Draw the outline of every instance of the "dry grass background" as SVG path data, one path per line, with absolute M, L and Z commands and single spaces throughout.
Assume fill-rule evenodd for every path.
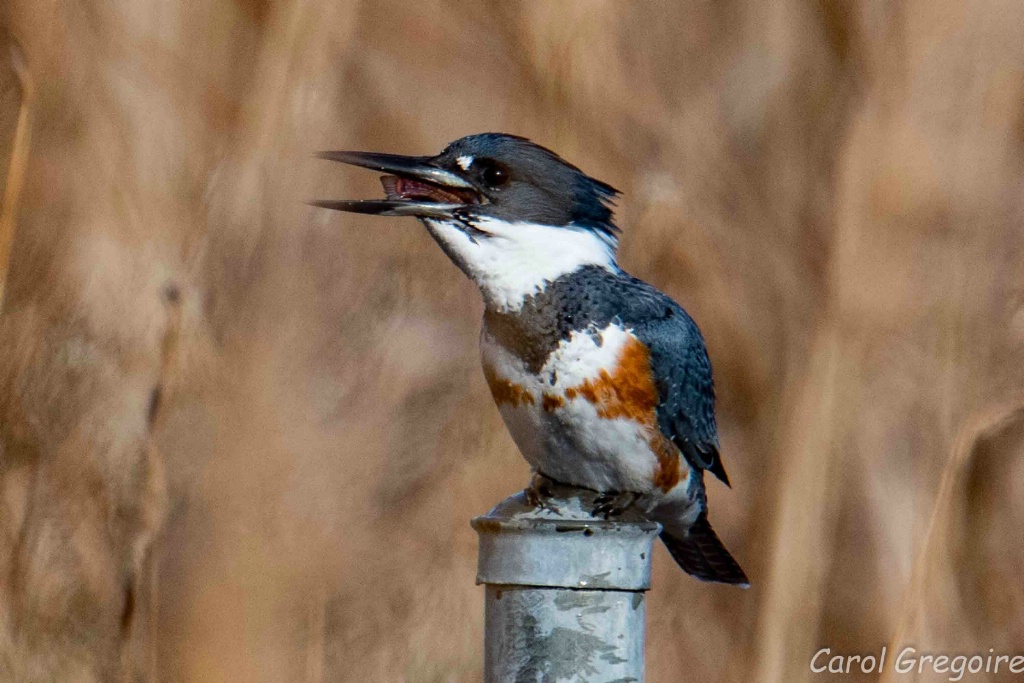
M 10 0 L 0 7 L 0 151 L 8 187 L 25 171 L 0 330 L 0 675 L 4 680 L 327 681 L 475 681 L 481 668 L 482 594 L 473 584 L 476 541 L 467 521 L 526 482 L 527 473 L 487 396 L 477 361 L 478 295 L 415 224 L 314 211 L 303 199 L 375 195 L 375 178 L 310 159 L 312 150 L 347 148 L 430 154 L 464 133 L 499 130 L 528 135 L 621 189 L 622 265 L 683 301 L 703 326 L 716 368 L 724 451 L 735 489 L 711 486 L 712 520 L 754 581 L 750 591 L 703 585 L 684 577 L 659 550 L 649 612 L 650 681 L 801 681 L 817 648 L 871 654 L 885 644 L 963 652 L 1024 649 L 1024 411 L 1024 6 L 1016 0 L 593 2 L 92 1 Z M 24 93 L 10 46 L 18 44 L 31 79 L 31 145 L 21 164 L 13 142 Z

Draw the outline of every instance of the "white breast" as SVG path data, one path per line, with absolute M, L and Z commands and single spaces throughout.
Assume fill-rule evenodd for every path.
M 634 338 L 631 332 L 611 324 L 601 331 L 576 331 L 558 346 L 538 373 L 531 372 L 520 359 L 500 345 L 484 331 L 481 342 L 485 370 L 517 391 L 508 394 L 508 400 L 498 400 L 499 408 L 513 439 L 531 465 L 558 480 L 600 490 L 648 492 L 651 488 L 657 461 L 650 445 L 652 434 L 649 427 L 624 417 L 609 418 L 599 414 L 599 406 L 582 395 L 577 388 L 585 383 L 598 381 L 602 371 L 612 371 L 624 349 Z
M 542 290 L 547 283 L 587 265 L 596 265 L 613 270 L 617 269 L 612 245 L 590 231 L 568 227 L 559 227 L 527 223 L 510 223 L 493 219 L 474 219 L 473 226 L 483 234 L 468 234 L 464 228 L 457 224 L 427 219 L 423 221 L 433 236 L 446 248 L 448 253 L 477 284 L 488 304 L 497 310 L 516 311 L 521 307 L 526 297 Z

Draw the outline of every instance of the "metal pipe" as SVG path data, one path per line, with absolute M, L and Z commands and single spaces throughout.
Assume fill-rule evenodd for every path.
M 477 583 L 486 585 L 484 683 L 538 683 L 576 681 L 591 683 L 641 683 L 644 679 L 645 593 L 650 587 L 652 542 L 661 528 L 630 508 L 608 519 L 593 510 L 606 502 L 594 491 L 565 486 L 537 476 L 542 484 L 510 497 L 471 523 L 480 540 Z

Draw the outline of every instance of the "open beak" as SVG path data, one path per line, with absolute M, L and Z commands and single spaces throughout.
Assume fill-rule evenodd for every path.
M 471 183 L 454 173 L 432 164 L 432 157 L 407 156 L 365 152 L 338 151 L 320 152 L 317 157 L 383 172 L 381 181 L 387 199 L 375 200 L 318 200 L 310 202 L 314 206 L 348 212 L 392 216 L 410 216 L 442 219 L 451 218 L 454 211 L 482 202 L 483 198 Z

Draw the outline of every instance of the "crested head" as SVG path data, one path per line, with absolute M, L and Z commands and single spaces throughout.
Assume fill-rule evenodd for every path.
M 593 178 L 552 151 L 525 138 L 509 134 L 482 133 L 455 140 L 436 156 L 414 157 L 362 152 L 324 152 L 323 157 L 386 172 L 382 180 L 387 200 L 315 202 L 319 206 L 353 212 L 419 217 L 446 254 L 480 287 L 488 307 L 506 310 L 519 309 L 526 297 L 544 289 L 547 283 L 587 265 L 594 265 L 618 272 L 615 256 L 619 231 L 613 220 L 612 204 L 619 191 Z
M 434 159 L 437 165 L 470 180 L 486 200 L 470 213 L 511 223 L 520 222 L 591 231 L 615 248 L 620 230 L 614 223 L 612 204 L 619 193 L 614 187 L 589 176 L 554 152 L 523 137 L 500 133 L 482 133 L 468 136 L 452 142 Z

